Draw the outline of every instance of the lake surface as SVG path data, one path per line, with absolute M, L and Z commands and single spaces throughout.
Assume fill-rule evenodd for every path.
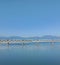
M 60 65 L 60 43 L 31 43 L 27 44 L 28 43 L 24 44 L 8 44 L 10 45 L 6 44 L 0 44 L 0 65 Z

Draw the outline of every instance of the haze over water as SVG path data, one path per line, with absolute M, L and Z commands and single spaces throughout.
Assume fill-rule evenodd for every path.
M 11 45 L 5 44 L 0 44 L 0 65 L 60 65 L 60 43 L 31 43 L 27 44 L 27 42 L 25 45 L 17 44 L 9 44 Z

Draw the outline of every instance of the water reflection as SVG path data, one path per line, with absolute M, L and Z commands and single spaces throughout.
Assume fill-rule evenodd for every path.
M 10 43 L 11 44 L 0 44 L 0 49 L 4 49 L 13 48 L 38 48 L 43 49 L 54 48 L 56 46 L 60 47 L 60 43 L 56 44 L 58 43 L 22 43 L 18 44 L 20 43 L 16 44 L 18 43 L 14 44 Z
M 60 65 L 60 43 L 22 43 L 24 44 L 20 43 L 16 44 L 18 43 L 12 44 L 13 43 L 9 44 L 7 44 L 3 43 L 5 44 L 0 44 L 0 65 L 58 65 L 59 62 L 59 65 Z

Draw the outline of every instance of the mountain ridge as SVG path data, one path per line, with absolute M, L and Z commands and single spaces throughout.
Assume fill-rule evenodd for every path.
M 27 37 L 14 36 L 10 36 L 8 37 L 4 36 L 0 36 L 0 39 L 17 39 L 26 40 L 31 39 L 35 40 L 44 39 L 60 39 L 60 36 L 47 35 L 46 35 L 39 37 L 39 36 Z

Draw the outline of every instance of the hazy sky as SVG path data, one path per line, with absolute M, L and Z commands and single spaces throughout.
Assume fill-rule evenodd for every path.
M 35 36 L 50 35 L 59 35 L 60 37 L 60 0 L 0 0 L 0 35 L 12 35 L 27 36 Z

